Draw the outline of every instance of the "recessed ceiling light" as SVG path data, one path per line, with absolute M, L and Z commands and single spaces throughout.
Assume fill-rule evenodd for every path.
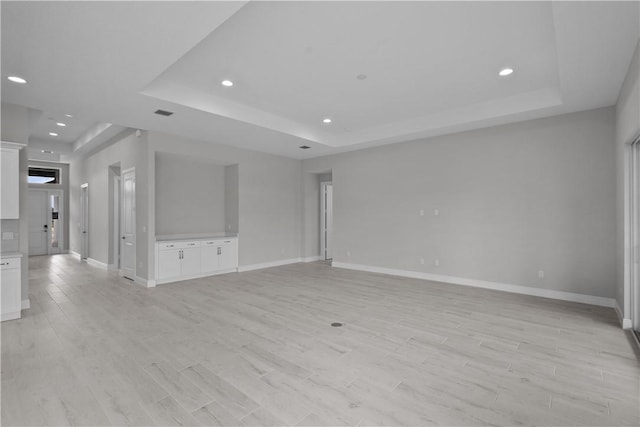
M 8 79 L 9 80 L 15 83 L 22 84 L 26 84 L 27 82 L 25 79 L 18 76 L 9 76 Z
M 54 132 L 49 132 L 50 137 L 51 136 L 55 136 L 54 137 L 58 136 L 58 134 Z
M 228 80 L 224 80 L 220 83 L 224 86 L 229 87 L 233 86 L 234 83 L 232 81 Z
M 323 118 L 323 123 L 328 124 L 332 122 L 333 121 L 329 118 L 325 118 L 324 120 Z
M 358 74 L 356 77 L 356 79 L 360 80 L 364 80 L 368 77 L 367 76 L 366 74 Z
M 57 122 L 56 125 L 60 127 L 65 127 L 66 125 L 66 124 L 61 122 Z
M 69 114 L 65 114 L 65 117 L 72 118 L 73 116 Z
M 507 76 L 513 73 L 515 71 L 511 68 L 507 68 L 509 67 L 505 68 L 504 68 L 499 71 L 499 76 L 503 76 L 501 77 Z

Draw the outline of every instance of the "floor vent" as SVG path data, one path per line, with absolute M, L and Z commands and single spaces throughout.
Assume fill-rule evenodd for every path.
M 342 323 L 336 322 L 330 324 L 332 325 L 330 326 L 335 327 L 341 327 L 342 325 Z

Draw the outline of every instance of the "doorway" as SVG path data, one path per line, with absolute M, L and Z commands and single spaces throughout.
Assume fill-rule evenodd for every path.
M 63 238 L 64 214 L 63 210 L 64 202 L 64 192 L 60 190 L 29 189 L 28 193 L 29 243 L 29 255 L 46 255 L 57 254 L 63 252 L 64 243 Z
M 121 231 L 120 262 L 122 275 L 127 278 L 135 280 L 136 270 L 136 238 L 135 234 L 136 230 L 135 197 L 135 169 L 131 168 L 122 172 L 121 179 L 121 220 L 120 227 Z
M 81 185 L 80 198 L 80 203 L 81 213 L 80 222 L 81 244 L 81 251 L 80 255 L 82 260 L 87 260 L 89 252 L 89 209 L 88 182 Z
M 120 226 L 121 204 L 121 176 L 120 163 L 109 166 L 108 172 L 111 185 L 109 193 L 109 205 L 110 209 L 109 216 L 109 224 L 110 238 L 109 251 L 108 268 L 117 271 L 121 270 L 120 262 L 121 230 Z
M 333 234 L 333 189 L 332 182 L 321 182 L 321 210 L 320 215 L 321 225 L 320 229 L 321 239 L 321 258 L 325 260 L 332 260 Z

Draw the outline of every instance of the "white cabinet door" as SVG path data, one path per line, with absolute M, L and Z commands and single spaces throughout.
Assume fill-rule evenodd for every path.
M 218 257 L 219 261 L 219 270 L 225 270 L 232 269 L 236 268 L 236 247 L 234 241 L 224 241 L 221 245 L 217 246 L 220 248 Z
M 162 279 L 175 278 L 181 276 L 181 267 L 180 250 L 176 249 L 171 250 L 164 250 L 158 251 L 158 279 Z
M 0 210 L 0 217 L 3 219 L 19 219 L 19 151 L 16 149 L 2 147 L 0 154 L 1 167 L 0 188 L 0 195 L 1 199 Z
M 201 269 L 202 273 L 206 273 L 215 272 L 218 268 L 218 256 L 217 251 L 218 247 L 212 244 L 207 244 L 215 242 L 205 242 L 201 248 Z
M 182 258 L 182 265 L 181 276 L 188 276 L 200 274 L 201 270 L 201 247 L 195 247 L 193 248 L 186 248 L 182 249 L 183 253 Z
M 0 300 L 1 298 L 0 317 L 2 321 L 7 320 L 16 319 L 21 317 L 21 279 L 20 258 L 7 258 L 0 261 L 1 273 L 1 285 Z

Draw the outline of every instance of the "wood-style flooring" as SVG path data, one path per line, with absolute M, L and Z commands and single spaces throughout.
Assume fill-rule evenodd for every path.
M 478 289 L 332 268 L 324 263 L 300 264 L 168 284 L 149 289 L 83 263 L 68 255 L 30 258 L 30 309 L 23 312 L 23 319 L 2 323 L 2 425 L 246 425 L 250 426 L 437 425 L 639 425 L 639 360 L 630 333 L 622 331 L 612 309 Z M 332 327 L 331 322 L 342 322 L 343 327 Z

